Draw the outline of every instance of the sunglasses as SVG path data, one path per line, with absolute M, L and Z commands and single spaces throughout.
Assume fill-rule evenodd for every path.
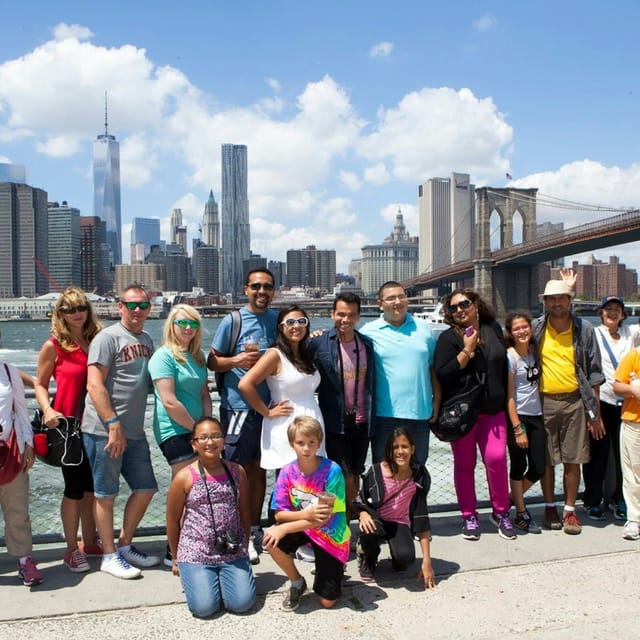
M 466 299 L 456 304 L 449 304 L 449 311 L 453 314 L 460 310 L 465 310 L 469 308 L 473 304 L 470 300 Z
M 292 327 L 296 325 L 296 324 L 305 327 L 309 324 L 308 318 L 304 317 L 297 318 L 288 318 L 280 323 L 282 325 L 288 327 Z
M 258 291 L 262 289 L 266 291 L 271 291 L 274 289 L 274 285 L 272 283 L 268 283 L 254 282 L 256 283 L 251 283 L 246 285 L 248 288 L 254 291 Z
M 132 311 L 138 308 L 142 310 L 147 310 L 150 306 L 150 302 L 146 301 L 138 302 L 134 301 L 121 302 L 127 309 Z
M 211 441 L 211 442 L 219 440 L 224 439 L 224 435 L 220 433 L 213 434 L 203 434 L 193 438 L 193 440 L 201 444 L 205 444 Z
M 69 307 L 61 307 L 60 310 L 63 314 L 67 315 L 74 314 L 77 312 L 84 312 L 88 311 L 88 305 L 77 305 L 79 306 Z
M 198 329 L 200 326 L 200 321 L 191 319 L 176 319 L 172 323 L 182 329 L 186 329 L 188 327 L 192 329 Z

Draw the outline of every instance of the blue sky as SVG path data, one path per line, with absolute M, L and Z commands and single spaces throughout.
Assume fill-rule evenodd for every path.
M 128 256 L 129 222 L 135 216 L 162 218 L 166 237 L 171 209 L 181 207 L 193 238 L 210 188 L 220 200 L 220 143 L 248 144 L 252 249 L 272 259 L 284 259 L 287 249 L 309 245 L 336 249 L 338 266 L 342 271 L 365 243 L 378 243 L 391 232 L 396 211 L 401 208 L 410 231 L 417 235 L 417 188 L 420 181 L 457 171 L 470 173 L 475 185 L 505 186 L 505 172 L 513 176 L 512 186 L 539 188 L 541 193 L 576 201 L 616 207 L 640 206 L 638 40 L 639 2 L 458 2 L 368 1 L 195 3 L 133 2 L 0 2 L 0 160 L 26 165 L 30 184 L 48 190 L 50 200 L 65 200 L 92 216 L 91 144 L 103 127 L 103 95 L 108 90 L 110 130 L 120 142 L 125 252 Z M 564 221 L 567 226 L 599 218 L 593 214 L 538 209 L 538 220 Z M 616 252 L 629 267 L 640 268 L 634 245 L 596 252 L 601 260 Z

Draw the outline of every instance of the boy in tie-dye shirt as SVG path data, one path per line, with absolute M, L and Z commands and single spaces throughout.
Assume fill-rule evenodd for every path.
M 340 595 L 345 563 L 348 559 L 350 532 L 346 517 L 345 500 L 345 481 L 340 467 L 329 459 L 315 455 L 322 441 L 323 433 L 319 421 L 307 416 L 297 416 L 288 428 L 288 441 L 296 453 L 297 459 L 281 469 L 277 479 L 270 507 L 275 513 L 276 525 L 267 530 L 264 535 L 263 544 L 270 552 L 274 560 L 290 580 L 282 609 L 292 611 L 296 609 L 307 586 L 305 580 L 297 570 L 292 554 L 301 546 L 311 543 L 315 553 L 315 575 L 313 589 L 324 607 L 332 607 Z M 332 494 L 335 498 L 333 505 L 327 504 L 332 499 L 321 494 Z

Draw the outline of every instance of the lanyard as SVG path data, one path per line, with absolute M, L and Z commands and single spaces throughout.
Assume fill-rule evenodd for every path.
M 350 412 L 345 410 L 345 413 L 353 413 L 357 412 L 360 372 L 360 350 L 356 334 L 354 332 L 354 336 L 356 359 L 355 379 L 354 402 L 353 411 Z M 344 363 L 343 361 L 341 344 L 339 338 L 337 338 L 338 344 L 338 349 L 340 372 L 340 378 L 344 397 L 346 398 L 344 372 Z

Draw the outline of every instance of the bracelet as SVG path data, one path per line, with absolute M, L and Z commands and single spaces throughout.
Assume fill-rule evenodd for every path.
M 462 351 L 469 359 L 469 360 L 473 358 L 475 354 L 475 352 L 470 352 L 465 348 L 464 347 Z
M 104 426 L 109 426 L 112 424 L 119 422 L 120 418 L 117 416 L 114 417 L 104 422 Z

